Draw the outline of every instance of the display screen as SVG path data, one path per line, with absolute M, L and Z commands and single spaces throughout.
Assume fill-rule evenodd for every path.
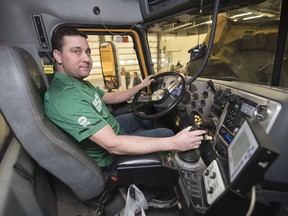
M 259 146 L 255 137 L 247 121 L 244 121 L 244 122 L 240 129 L 229 146 L 228 149 L 229 166 L 230 178 L 230 182 L 233 182 L 236 178 L 241 172 L 243 170 L 245 166 L 253 156 Z
M 241 107 L 241 111 L 247 115 L 251 117 L 253 114 L 255 110 L 255 107 L 252 106 L 246 103 L 243 103 Z
M 232 167 L 235 168 L 241 159 L 241 158 L 245 153 L 249 147 L 249 142 L 246 131 L 244 131 L 239 135 L 238 139 L 237 144 L 233 145 L 231 151 L 232 156 L 233 160 L 231 161 L 232 163 Z

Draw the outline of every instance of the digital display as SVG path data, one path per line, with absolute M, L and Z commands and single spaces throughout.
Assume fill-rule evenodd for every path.
M 237 144 L 233 145 L 231 151 L 233 160 L 231 161 L 232 163 L 232 168 L 234 169 L 240 161 L 242 157 L 245 153 L 249 147 L 249 142 L 246 131 L 244 131 L 239 135 L 238 139 Z
M 255 110 L 255 107 L 252 106 L 246 103 L 243 103 L 241 107 L 241 111 L 247 115 L 251 117 L 253 114 Z
M 253 156 L 259 146 L 259 145 L 247 121 L 244 121 L 244 122 L 237 134 L 231 143 L 228 148 L 229 167 L 230 177 L 230 182 L 233 182 L 243 169 L 245 166 Z

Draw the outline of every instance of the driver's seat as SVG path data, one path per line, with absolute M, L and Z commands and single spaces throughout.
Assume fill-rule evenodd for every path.
M 116 163 L 116 169 L 111 171 L 110 175 L 105 175 L 111 178 L 105 178 L 102 171 L 91 158 L 80 149 L 75 140 L 51 122 L 44 113 L 43 98 L 46 88 L 43 78 L 35 61 L 31 55 L 25 50 L 19 47 L 4 45 L 0 45 L 0 57 L 1 61 L 0 70 L 0 110 L 20 143 L 28 153 L 39 165 L 59 179 L 70 188 L 79 199 L 83 201 L 88 201 L 99 196 L 105 189 L 110 190 L 120 185 L 139 184 L 144 184 L 150 186 L 162 186 L 174 184 L 177 180 L 178 173 L 175 169 L 163 164 L 160 154 L 154 154 L 139 156 L 118 156 Z M 116 173 L 117 182 L 112 182 L 112 176 Z
M 33 58 L 28 52 L 21 48 L 12 46 L 0 45 L 0 57 L 1 61 L 0 68 L 0 109 L 12 130 L 20 143 L 33 159 L 41 166 L 59 179 L 71 189 L 80 200 L 85 201 L 96 197 L 102 193 L 105 187 L 105 183 L 101 169 L 97 166 L 93 160 L 89 157 L 79 148 L 74 140 L 51 122 L 45 115 L 43 105 L 43 98 L 46 87 L 44 81 L 37 65 Z

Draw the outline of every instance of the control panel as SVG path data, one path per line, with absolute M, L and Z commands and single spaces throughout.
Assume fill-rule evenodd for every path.
M 190 125 L 200 128 L 206 129 L 207 133 L 201 146 L 199 151 L 176 152 L 175 157 L 175 163 L 179 171 L 179 188 L 186 207 L 195 211 L 202 214 L 206 214 L 224 199 L 229 199 L 227 194 L 233 191 L 233 194 L 239 194 L 239 197 L 245 196 L 254 184 L 261 180 L 265 172 L 278 156 L 277 152 L 267 134 L 271 128 L 279 112 L 281 106 L 273 100 L 251 94 L 245 91 L 219 84 L 214 84 L 211 80 L 199 79 L 188 86 L 182 102 L 178 106 L 176 110 L 171 114 L 167 120 L 171 127 L 179 131 Z M 264 168 L 258 166 L 264 162 L 268 166 Z M 253 172 L 252 168 L 257 171 Z
M 205 188 L 206 196 L 208 204 L 210 205 L 220 196 L 224 193 L 225 189 L 224 181 L 221 173 L 220 170 L 218 162 L 215 160 L 213 160 L 208 167 L 204 170 L 203 175 L 203 180 Z
M 256 103 L 243 98 L 236 95 L 230 95 L 230 96 L 227 102 L 226 115 L 222 124 L 219 129 L 218 136 L 217 144 L 215 147 L 215 151 L 216 149 L 217 153 L 225 157 L 227 157 L 227 148 L 232 141 L 245 120 L 245 119 L 250 118 L 252 117 L 257 105 Z

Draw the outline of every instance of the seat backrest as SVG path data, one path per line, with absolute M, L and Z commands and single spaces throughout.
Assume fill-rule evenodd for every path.
M 46 88 L 42 75 L 33 57 L 24 49 L 17 47 L 4 45 L 0 45 L 0 57 L 1 61 L 0 68 L 0 109 L 18 140 L 25 149 L 38 164 L 59 179 L 69 187 L 79 199 L 85 201 L 100 195 L 104 191 L 105 184 L 102 171 L 91 158 L 86 155 L 77 145 L 76 141 L 52 123 L 45 115 L 43 105 L 43 98 Z

